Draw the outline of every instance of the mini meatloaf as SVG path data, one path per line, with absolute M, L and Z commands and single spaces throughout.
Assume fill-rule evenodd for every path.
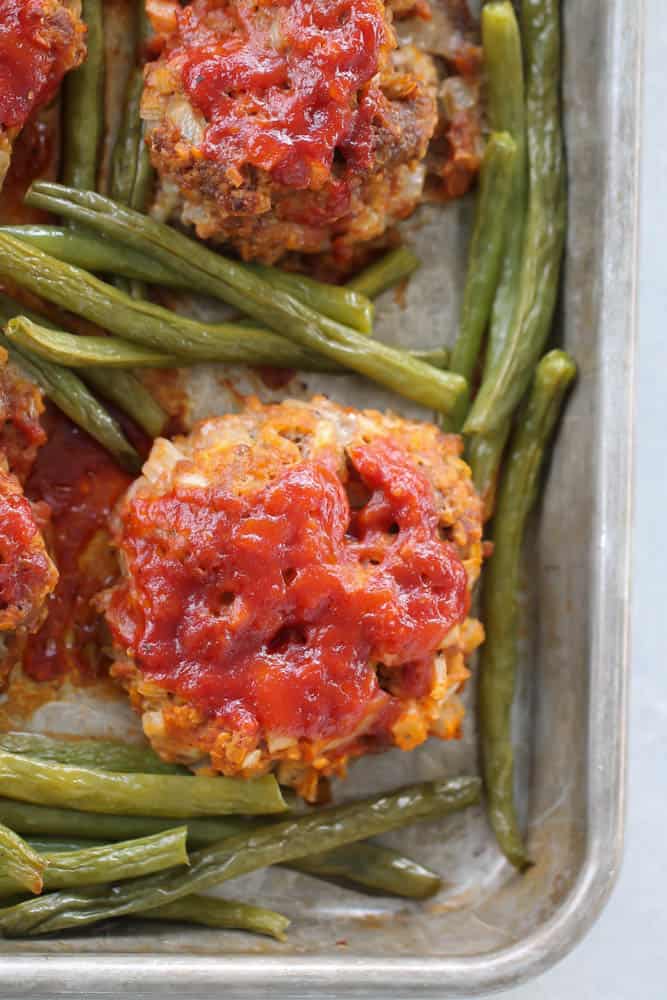
M 29 472 L 39 446 L 45 439 L 39 420 L 43 405 L 40 392 L 7 363 L 6 353 L 0 349 L 0 483 L 0 632 L 37 629 L 46 612 L 46 601 L 57 583 L 58 574 L 49 556 L 38 524 L 42 511 L 33 507 L 23 494 L 22 483 Z
M 157 207 L 195 226 L 199 238 L 230 242 L 244 258 L 273 262 L 286 253 L 346 252 L 346 247 L 377 238 L 393 223 L 411 213 L 421 198 L 425 177 L 424 158 L 437 121 L 437 76 L 433 60 L 410 45 L 398 49 L 389 10 L 381 0 L 284 0 L 270 4 L 259 0 L 195 0 L 184 8 L 173 0 L 148 1 L 162 54 L 148 66 L 141 112 L 147 123 L 152 160 L 162 181 Z
M 55 94 L 66 72 L 80 64 L 85 56 L 85 28 L 80 18 L 80 0 L 0 0 L 0 187 L 4 180 L 10 161 L 13 141 L 32 113 L 49 102 Z
M 446 739 L 458 737 L 464 710 L 458 696 L 469 674 L 465 660 L 484 638 L 480 623 L 468 617 L 471 590 L 480 572 L 482 520 L 480 502 L 461 454 L 460 437 L 443 435 L 436 427 L 373 411 L 354 411 L 316 397 L 311 403 L 290 401 L 268 407 L 251 400 L 242 414 L 205 420 L 187 437 L 157 441 L 139 479 L 120 503 L 113 528 L 122 568 L 121 581 L 100 597 L 115 644 L 114 676 L 126 687 L 148 738 L 159 755 L 200 769 L 250 777 L 272 770 L 307 799 L 316 800 L 323 777 L 344 774 L 349 758 L 395 746 L 409 751 L 431 735 Z

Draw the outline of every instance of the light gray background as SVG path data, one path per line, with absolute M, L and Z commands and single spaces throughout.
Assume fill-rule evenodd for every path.
M 645 52 L 640 283 L 640 348 L 637 374 L 632 685 L 630 727 L 629 805 L 625 860 L 616 890 L 596 926 L 573 953 L 538 980 L 495 996 L 501 1000 L 631 1000 L 667 1000 L 665 961 L 667 950 L 667 667 L 664 642 L 667 588 L 667 541 L 663 527 L 667 500 L 667 188 L 667 0 L 647 0 Z

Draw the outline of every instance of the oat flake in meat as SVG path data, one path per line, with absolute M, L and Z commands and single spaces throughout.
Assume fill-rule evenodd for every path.
M 311 253 L 331 252 L 345 255 L 347 247 L 381 236 L 389 226 L 412 212 L 421 199 L 425 176 L 424 158 L 437 121 L 436 72 L 433 60 L 410 45 L 398 49 L 389 7 L 380 0 L 292 0 L 268 4 L 259 0 L 196 0 L 184 7 L 168 0 L 147 3 L 162 54 L 147 67 L 142 114 L 148 124 L 150 153 L 161 180 L 157 210 L 163 214 L 179 214 L 202 238 L 231 243 L 244 258 L 273 262 L 288 252 Z
M 432 734 L 448 740 L 459 734 L 463 711 L 458 695 L 468 675 L 465 659 L 483 639 L 482 625 L 467 617 L 471 590 L 482 564 L 481 509 L 457 436 L 444 436 L 435 426 L 372 411 L 354 411 L 317 397 L 310 403 L 290 401 L 268 407 L 251 400 L 241 414 L 205 420 L 188 437 L 156 441 L 142 475 L 119 505 L 112 524 L 123 570 L 120 582 L 100 597 L 115 644 L 114 676 L 126 687 L 152 745 L 164 758 L 231 775 L 253 776 L 271 770 L 309 800 L 322 793 L 321 778 L 344 774 L 349 758 L 395 746 L 410 751 Z

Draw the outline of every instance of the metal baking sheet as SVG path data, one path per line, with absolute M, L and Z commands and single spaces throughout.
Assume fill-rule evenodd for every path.
M 564 286 L 555 337 L 578 358 L 581 375 L 561 429 L 525 570 L 523 657 L 515 724 L 521 787 L 529 789 L 523 806 L 535 868 L 520 878 L 499 858 L 480 809 L 387 838 L 442 873 L 446 884 L 437 899 L 420 904 L 366 897 L 281 870 L 259 873 L 234 883 L 233 894 L 274 906 L 293 918 L 288 944 L 280 944 L 240 934 L 127 922 L 60 939 L 0 942 L 0 996 L 40 998 L 125 994 L 137 997 L 281 997 L 473 996 L 510 985 L 538 973 L 571 949 L 596 918 L 614 883 L 622 851 L 628 649 L 629 540 L 635 304 L 638 111 L 642 7 L 632 0 L 570 0 L 565 4 L 565 115 L 570 175 L 570 223 Z M 457 318 L 471 205 L 464 203 L 443 208 L 425 207 L 405 225 L 406 236 L 424 258 L 424 268 L 410 284 L 405 301 L 384 302 L 377 329 L 384 338 L 426 347 L 450 339 Z M 355 764 L 341 793 L 353 795 L 415 779 L 469 771 L 477 766 L 472 714 L 468 712 L 463 739 L 456 744 L 432 742 L 410 755 L 396 752 Z M 129 734 L 137 724 L 123 703 L 73 693 L 41 707 L 30 723 L 34 729 Z M 290 384 L 289 394 L 325 391 L 340 402 L 395 408 L 417 416 L 420 411 L 360 380 L 316 377 Z M 226 372 L 193 372 L 193 419 L 235 405 Z M 237 386 L 258 391 L 263 387 L 256 378 L 238 373 Z

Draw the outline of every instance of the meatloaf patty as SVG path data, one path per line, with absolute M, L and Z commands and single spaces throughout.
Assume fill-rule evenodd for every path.
M 32 113 L 52 99 L 66 72 L 80 64 L 85 56 L 85 28 L 80 18 L 80 0 L 0 0 L 0 187 L 4 180 L 10 161 L 13 141 Z
M 55 587 L 59 575 L 47 552 L 38 522 L 41 511 L 34 508 L 24 495 L 22 484 L 30 469 L 38 447 L 45 440 L 38 418 L 44 407 L 39 391 L 11 365 L 7 364 L 7 354 L 0 348 L 0 633 L 20 629 L 33 630 L 40 624 L 46 612 L 46 599 Z
M 162 54 L 147 67 L 142 113 L 147 123 L 151 157 L 162 181 L 158 204 L 164 213 L 175 212 L 203 238 L 231 243 L 243 257 L 273 262 L 288 251 L 311 253 L 345 251 L 345 247 L 380 236 L 391 223 L 409 214 L 420 201 L 425 177 L 424 158 L 437 120 L 436 73 L 432 60 L 410 45 L 398 49 L 389 11 L 382 0 L 196 0 L 184 7 L 170 0 L 148 1 Z
M 458 695 L 469 673 L 464 660 L 483 639 L 481 624 L 467 617 L 471 591 L 481 565 L 481 505 L 461 456 L 461 440 L 432 426 L 373 411 L 354 411 L 317 397 L 309 403 L 290 401 L 268 407 L 251 400 L 241 414 L 205 420 L 187 437 L 157 441 L 140 477 L 120 503 L 112 525 L 123 571 L 120 582 L 100 597 L 115 644 L 113 674 L 127 689 L 154 749 L 166 759 L 245 778 L 276 769 L 279 778 L 310 800 L 317 798 L 321 779 L 344 772 L 349 758 L 394 746 L 410 750 L 432 735 L 445 739 L 458 736 L 464 711 Z

